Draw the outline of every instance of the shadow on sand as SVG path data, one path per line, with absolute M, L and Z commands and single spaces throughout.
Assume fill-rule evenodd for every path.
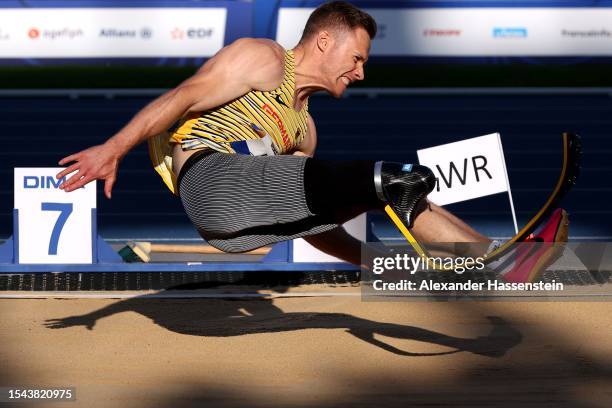
M 558 325 L 551 325 L 545 320 L 539 320 L 537 325 L 521 325 L 521 332 L 510 321 L 507 305 L 489 302 L 485 305 L 468 302 L 448 304 L 469 316 L 483 316 L 483 310 L 488 313 L 489 334 L 483 337 L 461 338 L 413 326 L 374 321 L 340 313 L 284 312 L 269 299 L 162 299 L 142 296 L 114 303 L 91 313 L 48 320 L 45 326 L 56 329 L 82 325 L 92 331 L 100 319 L 124 312 L 137 312 L 170 331 L 191 336 L 214 337 L 243 336 L 255 333 L 283 332 L 316 328 L 323 329 L 341 329 L 370 345 L 398 356 L 431 356 L 466 351 L 476 357 L 444 363 L 444 371 L 434 376 L 415 365 L 401 376 L 396 369 L 375 368 L 370 372 L 343 370 L 341 376 L 327 379 L 340 387 L 337 392 L 318 395 L 315 389 L 307 401 L 297 397 L 292 401 L 287 399 L 292 390 L 272 387 L 264 389 L 267 394 L 238 384 L 216 382 L 184 384 L 180 392 L 168 389 L 159 394 L 152 406 L 200 407 L 236 407 L 281 405 L 293 407 L 371 407 L 442 406 L 465 407 L 481 406 L 496 407 L 547 407 L 590 408 L 611 406 L 612 396 L 609 392 L 612 379 L 612 362 L 587 348 L 576 348 L 576 337 L 580 333 L 559 331 Z M 399 339 L 408 339 L 449 347 L 449 352 L 426 354 L 400 349 L 379 340 L 378 335 Z M 19 374 L 12 370 L 0 370 L 0 383 L 13 383 Z M 215 283 L 184 285 L 175 289 L 215 288 Z M 274 289 L 280 291 L 278 282 L 273 282 Z M 420 375 L 428 376 L 424 382 Z
M 98 320 L 116 314 L 129 311 L 137 312 L 147 317 L 162 327 L 174 332 L 189 335 L 211 337 L 241 336 L 250 334 L 292 331 L 308 329 L 344 329 L 348 333 L 369 344 L 395 354 L 405 356 L 430 356 L 456 353 L 463 351 L 490 357 L 501 357 L 509 350 L 521 342 L 522 337 L 521 333 L 500 317 L 488 316 L 491 329 L 488 335 L 474 338 L 460 338 L 413 326 L 374 321 L 340 313 L 284 312 L 269 299 L 261 298 L 193 299 L 161 299 L 145 295 L 117 302 L 88 314 L 48 320 L 46 326 L 53 329 L 82 326 L 92 330 Z M 412 340 L 444 346 L 453 350 L 437 353 L 418 353 L 399 349 L 375 338 L 376 334 L 398 339 Z M 213 288 L 221 284 L 209 281 L 208 283 L 183 285 L 172 289 L 192 289 Z M 288 286 L 276 286 L 275 290 L 282 292 L 286 290 Z M 237 282 L 238 285 L 253 282 Z

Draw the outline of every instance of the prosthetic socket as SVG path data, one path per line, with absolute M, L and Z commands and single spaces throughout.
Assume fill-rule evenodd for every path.
M 428 167 L 416 164 L 405 164 L 393 162 L 384 162 L 380 161 L 375 163 L 374 175 L 375 187 L 379 199 L 389 204 L 406 225 L 409 229 L 414 221 L 415 211 L 420 200 L 424 198 L 435 188 L 436 182 L 436 178 L 434 174 Z

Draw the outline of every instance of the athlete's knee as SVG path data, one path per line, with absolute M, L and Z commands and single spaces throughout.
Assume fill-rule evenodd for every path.
M 431 202 L 426 198 L 422 198 L 416 205 L 414 212 L 414 219 L 415 219 L 422 213 L 426 211 L 432 211 L 431 204 Z

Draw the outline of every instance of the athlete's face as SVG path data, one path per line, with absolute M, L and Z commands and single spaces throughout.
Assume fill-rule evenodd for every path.
M 342 30 L 331 34 L 332 40 L 327 51 L 327 57 L 322 67 L 323 72 L 327 83 L 327 89 L 334 97 L 340 97 L 350 84 L 365 79 L 364 66 L 368 58 L 370 46 L 370 37 L 365 29 L 360 27 L 352 30 Z

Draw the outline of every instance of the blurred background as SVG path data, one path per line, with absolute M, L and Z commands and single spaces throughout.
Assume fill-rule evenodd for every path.
M 310 109 L 319 130 L 318 157 L 329 159 L 366 159 L 417 162 L 415 150 L 496 132 L 501 134 L 519 226 L 523 225 L 544 202 L 554 187 L 561 163 L 561 133 L 568 130 L 583 136 L 583 171 L 578 184 L 564 202 L 571 215 L 571 240 L 612 240 L 611 200 L 612 106 L 612 1 L 357 1 L 351 2 L 372 14 L 380 25 L 366 69 L 366 80 L 355 86 L 339 101 L 324 95 L 311 98 Z M 290 49 L 296 44 L 309 14 L 321 1 L 81 0 L 52 0 L 22 1 L 4 0 L 0 2 L 0 173 L 5 181 L 0 186 L 0 240 L 12 235 L 13 167 L 55 167 L 61 157 L 106 140 L 153 98 L 184 80 L 219 49 L 240 37 L 267 37 Z M 187 219 L 178 200 L 164 186 L 149 164 L 146 144 L 134 149 L 122 162 L 112 201 L 98 195 L 98 230 L 108 240 L 194 241 L 200 239 Z M 499 194 L 447 207 L 486 234 L 503 239 L 514 233 L 507 195 Z M 402 239 L 383 214 L 372 214 L 375 235 L 387 242 Z

